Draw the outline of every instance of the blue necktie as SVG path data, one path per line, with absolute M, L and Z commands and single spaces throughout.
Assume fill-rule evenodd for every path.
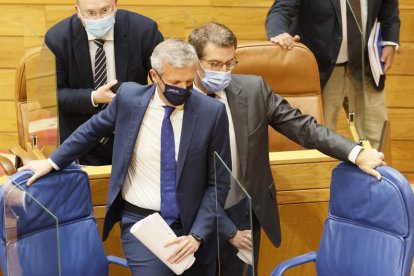
M 175 108 L 168 106 L 164 106 L 165 110 L 164 118 L 162 123 L 161 136 L 161 215 L 168 224 L 173 223 L 179 216 L 179 212 L 176 197 L 176 171 L 175 150 L 174 135 L 170 117 Z

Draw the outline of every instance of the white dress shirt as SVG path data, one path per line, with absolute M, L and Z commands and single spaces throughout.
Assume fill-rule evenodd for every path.
M 139 131 L 126 177 L 122 189 L 122 197 L 128 202 L 139 207 L 159 211 L 161 206 L 160 178 L 161 174 L 160 166 L 161 136 L 161 129 L 165 111 L 164 107 L 165 105 L 159 97 L 157 88 L 145 114 Z M 175 147 L 175 158 L 177 161 L 180 141 L 183 118 L 184 111 L 182 106 L 176 108 L 171 115 L 170 119 L 173 127 Z

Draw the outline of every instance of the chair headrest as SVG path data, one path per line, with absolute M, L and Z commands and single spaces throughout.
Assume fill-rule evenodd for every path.
M 16 174 L 11 177 L 15 183 L 18 183 L 20 187 L 27 191 L 25 198 L 25 210 L 17 207 L 14 211 L 20 218 L 17 225 L 18 233 L 18 237 L 48 227 L 56 227 L 56 218 L 59 224 L 65 223 L 69 221 L 73 221 L 87 217 L 91 215 L 93 210 L 91 199 L 89 180 L 87 173 L 83 171 L 77 165 L 73 164 L 57 172 L 53 172 L 39 179 L 32 186 L 26 186 L 26 182 L 34 173 L 30 171 L 23 171 Z M 48 212 L 40 206 L 42 205 L 47 208 Z
M 315 57 L 307 47 L 300 43 L 296 43 L 294 48 L 289 51 L 282 49 L 280 46 L 268 41 L 259 41 L 241 44 L 237 47 L 235 55 L 239 62 L 232 73 L 239 74 L 259 75 L 263 77 L 268 85 L 272 88 L 272 91 L 284 96 L 307 96 L 320 95 L 320 84 L 318 66 Z
M 332 216 L 354 221 L 404 237 L 408 235 L 410 226 L 414 221 L 413 213 L 406 210 L 414 210 L 414 197 L 413 192 L 409 183 L 399 172 L 392 168 L 387 166 L 378 167 L 377 171 L 382 175 L 382 179 L 379 181 L 372 176 L 363 172 L 355 165 L 348 163 L 340 163 L 333 171 L 332 176 L 330 206 L 329 211 Z

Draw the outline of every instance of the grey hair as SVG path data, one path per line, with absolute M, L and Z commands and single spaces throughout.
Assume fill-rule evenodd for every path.
M 152 68 L 159 74 L 163 74 L 163 64 L 167 62 L 170 65 L 176 68 L 181 68 L 189 66 L 197 62 L 198 60 L 197 55 L 194 49 L 191 45 L 184 41 L 178 38 L 171 38 L 162 42 L 155 47 L 152 54 L 150 58 Z

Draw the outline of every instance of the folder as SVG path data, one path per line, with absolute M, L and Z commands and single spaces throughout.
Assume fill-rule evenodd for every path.
M 186 270 L 192 266 L 195 260 L 194 254 L 187 255 L 180 263 L 172 264 L 167 261 L 168 257 L 173 254 L 177 247 L 177 244 L 173 244 L 167 247 L 163 247 L 165 243 L 177 237 L 169 226 L 157 212 L 148 216 L 134 224 L 130 230 L 131 233 L 137 238 L 155 255 L 177 275 L 181 275 Z
M 385 79 L 384 68 L 384 64 L 381 60 L 383 45 L 382 40 L 381 27 L 379 22 L 375 21 L 368 40 L 368 54 L 373 81 L 374 87 L 377 91 L 381 91 L 384 89 Z

